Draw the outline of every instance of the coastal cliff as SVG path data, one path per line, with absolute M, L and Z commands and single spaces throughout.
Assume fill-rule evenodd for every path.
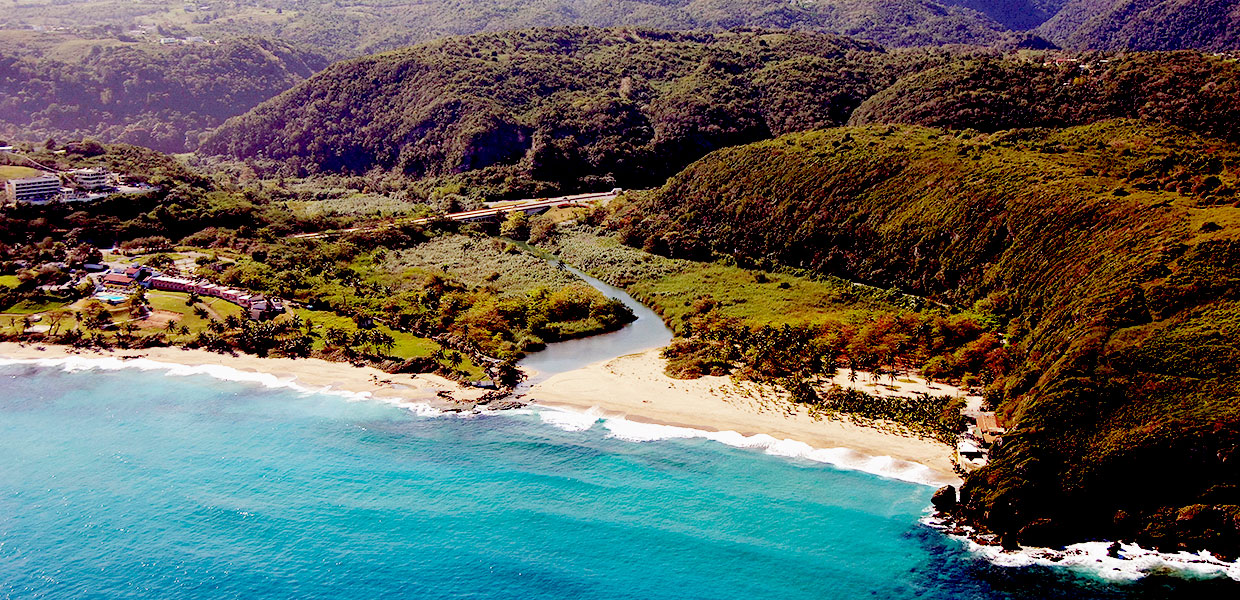
M 1023 130 L 984 134 L 905 127 L 845 128 L 795 135 L 710 154 L 652 193 L 631 195 L 614 206 L 608 223 L 626 242 L 679 258 L 727 258 L 759 268 L 791 267 L 888 286 L 958 306 L 972 306 L 1001 318 L 1012 366 L 987 382 L 986 401 L 1014 425 L 993 449 L 990 464 L 967 477 L 955 514 L 1014 543 L 1048 546 L 1099 538 L 1132 540 L 1164 550 L 1210 550 L 1229 557 L 1240 553 L 1240 409 L 1235 402 L 1240 383 L 1231 367 L 1240 357 L 1236 200 L 1237 152 L 1233 145 L 1146 123 L 1118 121 L 1064 130 Z

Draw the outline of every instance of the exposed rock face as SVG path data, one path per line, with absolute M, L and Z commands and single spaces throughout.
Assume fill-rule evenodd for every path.
M 494 402 L 488 405 L 488 409 L 493 410 L 508 410 L 521 408 L 525 406 L 525 404 L 521 402 L 513 400 L 502 400 L 500 401 Z
M 951 485 L 947 485 L 938 489 L 932 497 L 932 504 L 937 512 L 947 513 L 951 512 L 956 508 L 957 502 L 957 497 L 956 488 Z

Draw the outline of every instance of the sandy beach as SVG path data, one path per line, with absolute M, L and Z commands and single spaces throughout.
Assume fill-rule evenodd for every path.
M 41 345 L 0 342 L 0 357 L 19 360 L 54 359 L 67 357 L 125 359 L 140 358 L 155 362 L 189 366 L 214 365 L 248 373 L 271 375 L 306 389 L 367 394 L 377 399 L 396 402 L 424 403 L 440 409 L 470 407 L 470 402 L 484 394 L 485 390 L 464 386 L 443 377 L 431 374 L 391 374 L 369 367 L 356 367 L 349 364 L 312 358 L 264 358 L 242 354 L 235 356 L 177 347 L 103 351 L 88 349 L 79 350 L 66 346 L 47 344 Z M 451 398 L 445 398 L 441 393 L 450 394 Z
M 942 443 L 844 422 L 816 419 L 807 410 L 780 397 L 767 388 L 747 383 L 737 383 L 726 377 L 705 377 L 695 380 L 676 380 L 665 375 L 659 349 L 641 353 L 624 356 L 551 377 L 530 387 L 522 400 L 544 405 L 582 411 L 597 409 L 605 416 L 622 417 L 634 421 L 714 431 L 734 431 L 745 435 L 766 434 L 776 438 L 794 440 L 818 448 L 843 448 L 872 457 L 886 457 L 927 466 L 941 483 L 959 482 L 951 467 L 952 448 Z
M 605 417 L 622 417 L 631 421 L 690 428 L 712 432 L 733 431 L 746 436 L 765 434 L 781 440 L 791 440 L 822 449 L 846 449 L 856 463 L 880 456 L 925 466 L 931 471 L 935 482 L 958 483 L 951 464 L 952 449 L 943 444 L 892 431 L 815 418 L 803 407 L 787 401 L 768 388 L 749 383 L 737 383 L 726 377 L 706 377 L 689 381 L 671 379 L 663 373 L 663 361 L 657 349 L 623 356 L 555 376 L 529 387 L 519 400 L 580 412 L 594 410 Z M 0 344 L 0 357 L 21 360 L 54 359 L 69 357 L 130 360 L 139 358 L 160 363 L 189 366 L 215 365 L 245 373 L 269 375 L 309 390 L 360 393 L 385 402 L 425 404 L 438 409 L 469 410 L 485 390 L 466 386 L 434 374 L 389 374 L 373 368 L 311 358 L 264 358 L 248 355 L 228 355 L 176 347 L 104 351 L 47 344 L 41 345 L 4 342 Z

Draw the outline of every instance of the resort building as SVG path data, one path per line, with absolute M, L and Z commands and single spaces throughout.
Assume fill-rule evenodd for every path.
M 107 187 L 107 173 L 98 169 L 78 169 L 71 172 L 75 182 L 83 189 L 90 190 L 95 190 Z
M 101 280 L 104 285 L 127 287 L 133 283 L 133 279 L 121 273 L 108 273 L 103 276 Z
M 160 290 L 182 292 L 190 292 L 203 293 L 197 291 L 195 283 L 186 279 L 164 276 L 157 276 L 149 278 L 149 284 L 152 289 Z
M 188 293 L 194 293 L 202 296 L 219 298 L 249 310 L 252 317 L 257 319 L 266 313 L 279 313 L 284 311 L 284 306 L 277 298 L 269 301 L 260 295 L 252 295 L 245 291 L 226 287 L 204 281 L 198 281 L 162 275 L 158 275 L 149 278 L 146 283 L 151 289 Z
M 48 174 L 36 177 L 8 180 L 5 185 L 6 197 L 10 203 L 32 202 L 52 199 L 61 193 L 61 183 L 59 178 L 54 175 Z

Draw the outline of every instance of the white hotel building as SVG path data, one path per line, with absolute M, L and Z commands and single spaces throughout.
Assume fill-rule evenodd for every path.
M 61 182 L 57 176 L 49 174 L 31 178 L 13 179 L 7 181 L 5 185 L 6 196 L 9 203 L 31 202 L 51 199 L 61 193 Z

